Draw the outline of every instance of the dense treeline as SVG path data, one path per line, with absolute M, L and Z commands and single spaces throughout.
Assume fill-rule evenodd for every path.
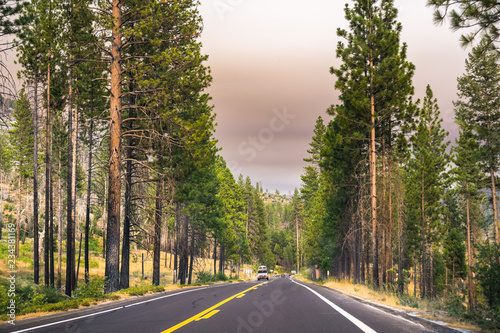
M 307 264 L 320 268 L 325 276 L 328 270 L 335 277 L 421 298 L 451 297 L 456 295 L 468 302 L 470 309 L 478 305 L 497 309 L 500 304 L 500 261 L 497 200 L 497 177 L 499 164 L 500 68 L 498 51 L 492 49 L 491 36 L 473 48 L 466 63 L 464 75 L 458 78 L 458 95 L 455 103 L 455 119 L 460 133 L 453 146 L 446 139 L 449 133 L 443 129 L 438 103 L 429 85 L 422 101 L 414 101 L 412 79 L 415 68 L 406 58 L 406 45 L 400 41 L 401 24 L 397 22 L 397 12 L 391 0 L 377 1 L 356 1 L 345 9 L 349 30 L 338 29 L 338 35 L 343 41 L 339 42 L 336 53 L 342 64 L 330 71 L 337 79 L 335 86 L 340 93 L 340 103 L 327 109 L 331 119 L 326 125 L 321 117 L 317 121 L 302 180 L 301 197 L 304 204 L 304 236 L 302 245 Z
M 2 126 L 0 152 L 0 185 L 9 189 L 6 200 L 15 205 L 16 214 L 9 213 L 4 219 L 17 224 L 16 242 L 33 236 L 33 282 L 62 290 L 70 297 L 78 284 L 77 240 L 84 244 L 85 280 L 89 281 L 89 243 L 98 240 L 103 246 L 107 292 L 129 287 L 131 252 L 139 248 L 149 251 L 153 258 L 152 284 L 160 284 L 160 252 L 169 252 L 174 259 L 169 264 L 175 273 L 174 280 L 182 284 L 192 283 L 195 258 L 213 259 L 213 273 L 232 274 L 243 264 L 293 267 L 297 260 L 296 212 L 292 212 L 290 200 L 285 196 L 264 192 L 261 185 L 253 186 L 250 179 L 241 176 L 236 180 L 219 155 L 214 137 L 215 117 L 206 89 L 212 80 L 200 42 L 202 24 L 197 1 L 141 1 L 35 0 L 12 8 L 10 14 L 19 14 L 17 22 L 4 23 L 5 31 L 16 35 L 15 46 L 22 69 L 18 74 L 24 85 L 18 95 L 3 96 Z M 0 195 L 0 227 L 4 220 L 3 191 Z

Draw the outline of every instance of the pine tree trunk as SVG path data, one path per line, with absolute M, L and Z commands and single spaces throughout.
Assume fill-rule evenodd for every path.
M 499 233 L 499 226 L 498 215 L 497 200 L 496 189 L 495 172 L 493 168 L 494 167 L 490 167 L 490 176 L 491 180 L 492 198 L 493 207 L 494 225 L 494 234 L 496 246 L 500 244 Z M 499 261 L 500 263 L 500 259 L 499 257 Z
M 50 276 L 50 285 L 53 289 L 55 285 L 55 273 L 54 260 L 55 262 L 54 253 L 54 214 L 53 207 L 54 203 L 53 196 L 53 181 L 52 162 L 52 158 L 49 164 L 50 169 L 50 179 L 49 186 L 50 196 L 49 194 L 50 200 L 50 208 L 49 231 L 49 258 L 50 262 L 49 266 Z M 52 139 L 51 141 L 51 146 L 50 153 L 52 157 Z M 52 135 L 52 125 L 51 128 L 51 137 Z
M 18 192 L 18 215 L 16 233 L 16 248 L 15 252 L 16 254 L 16 258 L 19 258 L 19 254 L 20 232 L 21 209 L 22 205 L 21 199 L 21 195 L 22 177 L 20 172 L 19 174 L 19 180 L 18 187 L 19 185 Z M 47 274 L 44 279 L 47 280 Z M 47 282 L 46 285 L 48 285 Z
M 133 180 L 132 176 L 133 170 L 131 140 L 129 136 L 128 142 L 128 146 L 126 149 L 126 159 L 125 192 L 125 199 L 123 231 L 122 259 L 120 277 L 120 288 L 123 289 L 129 288 L 130 247 L 130 230 L 132 215 L 132 185 Z M 154 279 L 154 271 L 153 273 L 153 281 Z
M 62 249 L 63 227 L 63 222 L 62 199 L 62 190 L 61 177 L 58 177 L 58 208 L 59 214 L 58 223 L 59 221 L 58 230 L 58 259 L 57 282 L 57 288 L 61 290 L 62 284 Z M 59 175 L 61 175 L 62 168 L 61 165 L 61 150 L 59 150 L 59 161 L 58 165 L 59 171 Z
M 393 243 L 392 239 L 393 227 L 393 220 L 392 187 L 392 158 L 391 153 L 389 153 L 388 170 L 388 219 L 387 242 L 388 246 L 387 251 L 387 256 L 389 272 L 388 273 L 388 282 L 391 287 L 394 283 L 394 275 L 392 269 L 394 265 L 392 242 Z
M 26 215 L 26 218 L 24 220 L 23 234 L 22 243 L 20 244 L 24 245 L 25 244 L 26 234 L 28 226 L 28 218 Z M 29 211 L 28 192 L 29 180 L 27 180 L 26 195 L 26 211 Z
M 192 230 L 191 237 L 190 255 L 189 268 L 188 280 L 188 284 L 189 286 L 192 282 L 193 265 L 194 257 L 194 252 L 195 236 L 195 232 L 196 231 Z
M 225 274 L 224 266 L 225 260 L 225 248 L 221 243 L 220 247 L 219 264 L 219 274 Z
M 122 45 L 120 0 L 112 0 L 112 19 L 113 17 L 111 64 L 111 81 L 110 114 L 111 118 L 110 127 L 110 152 L 109 175 L 108 210 L 106 261 L 105 275 L 107 280 L 106 291 L 107 293 L 119 290 L 119 261 L 120 239 L 120 208 L 121 186 L 121 47 Z
M 51 131 L 50 130 L 51 119 L 50 108 L 50 63 L 50 61 L 48 65 L 47 76 L 47 100 L 46 123 L 46 143 L 45 166 L 45 228 L 44 251 L 44 264 L 45 284 L 48 288 L 49 285 L 50 269 L 49 255 L 50 233 L 50 177 L 51 172 L 50 167 L 50 156 L 51 158 L 50 149 L 51 144 L 50 135 Z M 50 50 L 49 52 L 49 59 L 50 57 Z
M 103 213 L 102 220 L 102 242 L 103 246 L 102 247 L 103 249 L 102 254 L 102 258 L 106 259 L 106 233 L 107 209 L 108 203 L 107 205 L 108 195 L 108 181 L 106 177 L 105 176 L 104 183 L 104 192 L 105 190 L 104 197 Z
M 472 269 L 473 269 L 472 256 L 471 232 L 470 209 L 469 186 L 470 183 L 466 182 L 466 207 L 467 229 L 467 248 L 468 270 L 468 300 L 469 308 L 474 308 L 475 304 L 475 294 L 474 290 L 475 290 L 473 278 L 473 274 Z
M 213 260 L 214 258 L 213 267 L 213 274 L 216 275 L 217 273 L 216 269 L 217 257 L 217 241 L 215 237 L 214 239 L 214 243 Z
M 39 255 L 38 251 L 39 243 L 39 209 L 38 186 L 38 88 L 38 83 L 35 78 L 34 87 L 34 113 L 33 111 L 34 119 L 34 146 L 33 165 L 34 169 L 33 178 L 33 215 L 34 219 L 33 224 L 34 224 L 33 229 L 34 244 L 33 248 L 35 249 L 33 253 L 34 261 L 34 283 L 39 285 Z M 2 214 L 3 208 L 3 204 L 0 204 L 0 214 Z M 1 238 L 1 225 L 0 227 L 0 240 Z M 2 224 L 1 217 L 0 218 L 0 225 Z
M 179 226 L 180 220 L 179 222 L 180 214 L 180 204 L 176 203 L 175 217 L 174 222 L 174 283 L 176 283 L 178 274 L 178 263 L 179 243 L 179 239 L 178 234 L 179 230 Z
M 67 226 L 66 249 L 66 277 L 65 294 L 71 297 L 73 288 L 75 261 L 74 263 L 75 257 L 74 228 L 75 224 L 73 210 L 73 189 L 72 184 L 73 160 L 73 156 L 76 152 L 73 151 L 73 145 L 72 141 L 76 138 L 73 138 L 73 92 L 72 87 L 73 83 L 72 74 L 72 66 L 70 66 L 68 84 L 69 84 L 68 107 L 68 163 L 67 186 Z M 72 63 L 73 57 L 70 53 L 70 63 Z
M 377 290 L 380 284 L 379 277 L 378 247 L 378 232 L 377 228 L 378 224 L 377 217 L 377 201 L 376 178 L 376 136 L 375 129 L 376 131 L 375 116 L 375 98 L 373 84 L 373 75 L 371 72 L 370 77 L 370 92 L 371 120 L 370 127 L 371 125 L 370 138 L 370 164 L 371 186 L 371 207 L 372 229 L 372 241 L 373 279 L 373 285 Z M 370 50 L 370 71 L 373 71 L 373 57 L 372 50 Z M 372 33 L 370 25 L 370 35 Z
M 153 248 L 153 277 L 152 281 L 153 285 L 160 285 L 160 273 L 161 239 L 162 212 L 163 208 L 162 207 L 163 181 L 161 178 L 157 180 L 156 193 L 155 221 L 154 235 Z
M 403 205 L 401 201 L 398 207 L 399 207 L 398 216 L 398 290 L 401 295 L 404 294 L 405 286 L 405 279 L 404 272 L 403 268 L 405 264 L 404 253 L 404 227 L 402 217 L 402 207 Z
M 386 172 L 386 156 L 385 137 L 382 133 L 382 186 L 381 209 L 382 214 L 381 219 L 382 249 L 382 261 L 382 282 L 385 289 L 385 285 L 387 282 L 387 233 L 386 226 L 387 210 L 386 199 L 387 193 L 386 189 L 387 185 Z
M 89 283 L 89 259 L 90 261 L 89 252 L 90 230 L 90 212 L 91 190 L 92 168 L 93 140 L 93 119 L 90 120 L 89 141 L 89 152 L 88 161 L 87 176 L 88 174 L 87 183 L 87 189 L 86 208 L 85 231 L 85 245 L 84 250 L 85 272 L 85 283 Z
M 421 238 L 422 242 L 421 257 L 421 296 L 423 299 L 426 295 L 426 286 L 427 282 L 426 271 L 426 241 L 425 218 L 425 190 L 424 175 L 422 171 L 421 188 Z
M 298 275 L 300 271 L 299 262 L 299 234 L 298 221 L 298 217 L 296 217 L 296 222 L 295 220 L 296 228 L 296 247 L 297 255 L 296 253 L 297 259 L 297 273 Z
M 76 266 L 75 284 L 75 290 L 78 283 L 79 274 L 80 262 L 81 256 L 82 238 L 83 237 L 82 233 L 80 233 L 79 250 L 78 254 L 78 258 Z
M 76 233 L 76 228 L 78 225 L 76 222 L 76 188 L 77 166 L 77 160 L 78 124 L 78 104 L 75 104 L 74 110 L 73 123 L 73 135 L 72 146 L 73 144 L 72 152 L 73 150 L 72 159 L 71 186 L 72 197 L 71 195 L 72 206 L 71 217 L 73 224 L 73 237 L 72 241 L 73 245 L 73 254 L 76 255 L 75 251 Z M 75 272 L 77 271 L 73 267 L 73 290 L 76 290 L 78 277 Z M 73 258 L 74 263 L 75 258 Z

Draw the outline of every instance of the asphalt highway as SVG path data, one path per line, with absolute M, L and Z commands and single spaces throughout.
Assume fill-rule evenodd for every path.
M 287 278 L 273 278 L 268 281 L 253 281 L 184 289 L 115 302 L 80 310 L 16 322 L 16 326 L 9 328 L 4 324 L 0 327 L 1 332 L 55 332 L 60 333 L 101 332 L 178 333 L 215 332 L 219 333 L 298 332 L 359 332 L 370 333 L 458 332 L 450 328 L 421 320 L 416 320 L 403 313 L 387 311 L 340 294 L 325 288 Z

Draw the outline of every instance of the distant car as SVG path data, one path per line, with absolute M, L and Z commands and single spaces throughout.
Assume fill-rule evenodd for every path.
M 259 266 L 257 276 L 259 282 L 262 278 L 263 279 L 269 280 L 268 272 L 267 271 L 267 267 L 265 266 Z

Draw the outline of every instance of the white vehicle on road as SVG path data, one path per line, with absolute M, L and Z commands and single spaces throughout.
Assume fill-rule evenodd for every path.
M 257 279 L 260 281 L 262 279 L 270 280 L 269 279 L 268 273 L 267 271 L 267 267 L 265 266 L 259 266 L 257 275 Z

